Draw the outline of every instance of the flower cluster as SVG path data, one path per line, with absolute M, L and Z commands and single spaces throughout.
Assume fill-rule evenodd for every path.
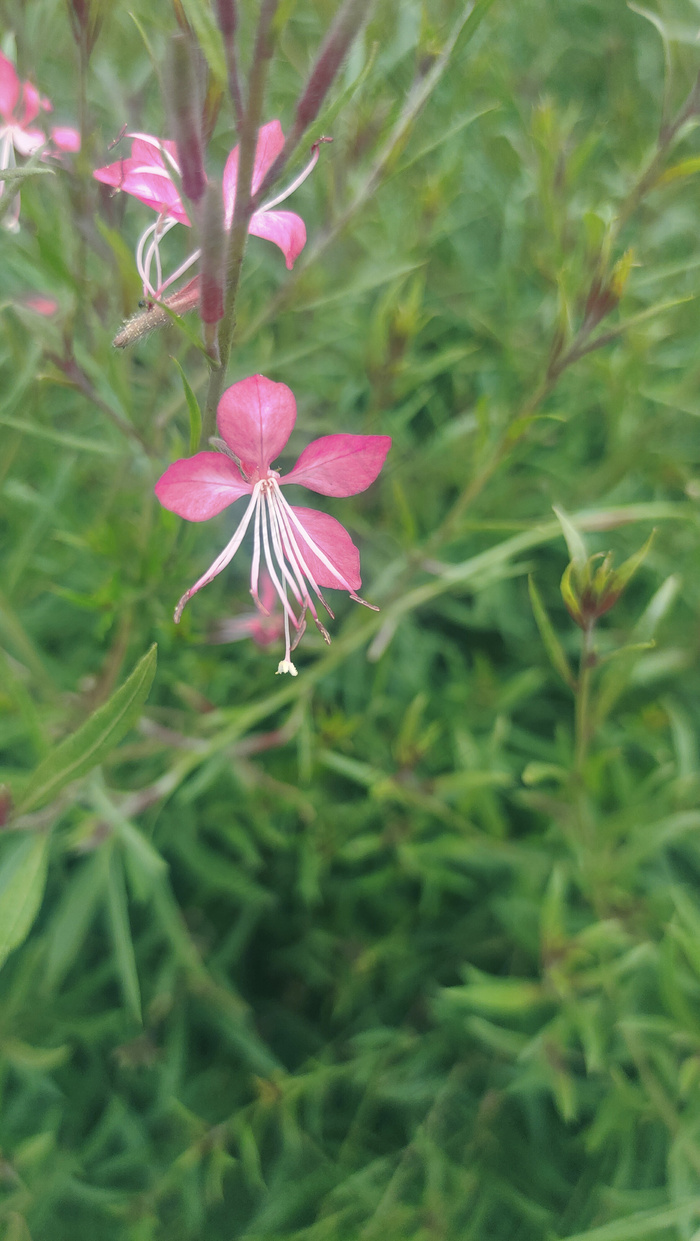
M 25 157 L 32 155 L 45 148 L 48 155 L 58 152 L 74 152 L 80 149 L 80 135 L 75 129 L 63 126 L 52 127 L 48 136 L 43 129 L 32 127 L 41 111 L 52 112 L 52 104 L 45 96 L 41 96 L 35 87 L 28 81 L 20 82 L 14 64 L 0 51 L 0 171 L 15 167 L 15 152 Z M 20 195 L 16 194 L 10 209 L 3 218 L 3 224 L 12 231 L 19 229 Z M 0 182 L 0 197 L 6 187 Z
M 296 402 L 289 387 L 256 374 L 229 387 L 219 401 L 217 414 L 223 452 L 205 451 L 171 464 L 154 488 L 161 505 L 189 521 L 205 521 L 244 497 L 246 507 L 226 547 L 179 601 L 174 618 L 177 623 L 188 600 L 229 565 L 250 527 L 253 541 L 250 589 L 256 610 L 219 626 L 215 640 L 234 641 L 247 635 L 264 647 L 284 635 L 285 651 L 277 671 L 298 675 L 291 655 L 304 632 L 309 613 L 327 643 L 331 639 L 318 613 L 321 608 L 333 616 L 322 590 L 339 589 L 361 604 L 359 552 L 344 527 L 326 512 L 289 504 L 281 489 L 288 484 L 300 484 L 322 495 L 341 497 L 364 491 L 378 476 L 392 441 L 386 436 L 338 434 L 318 438 L 305 449 L 290 472 L 283 475 L 271 467 L 285 447 L 296 422 Z M 177 225 L 191 226 L 190 208 L 184 206 L 177 144 L 143 133 L 132 133 L 130 155 L 96 170 L 94 176 L 102 183 L 129 194 L 158 214 L 139 238 L 135 258 L 147 300 L 157 300 L 201 257 L 198 248 L 170 275 L 165 277 L 160 249 L 163 238 Z M 277 208 L 310 174 L 319 156 L 316 142 L 309 163 L 285 191 L 257 207 L 250 220 L 249 233 L 277 244 L 290 270 L 307 241 L 304 222 L 298 215 Z M 251 189 L 254 196 L 286 144 L 279 120 L 273 120 L 258 130 Z M 231 230 L 237 191 L 239 148 L 233 148 L 225 164 L 222 185 L 224 228 Z M 194 277 L 181 292 L 193 301 L 200 278 Z
M 179 189 L 180 171 L 175 143 L 142 133 L 129 134 L 132 140 L 131 155 L 96 170 L 93 175 L 100 182 L 131 195 L 158 213 L 158 218 L 145 229 L 137 244 L 136 261 L 146 298 L 157 299 L 199 259 L 201 250 L 197 249 L 170 275 L 164 280 L 160 252 L 160 241 L 177 224 L 192 225 Z M 318 144 L 314 145 L 309 163 L 286 190 L 258 208 L 252 217 L 249 228 L 251 234 L 271 241 L 281 249 L 289 270 L 307 242 L 304 221 L 295 213 L 275 210 L 308 176 L 318 160 Z M 274 120 L 260 128 L 258 134 L 251 192 L 256 192 L 284 145 L 284 136 L 279 120 Z M 229 230 L 235 207 L 239 151 L 237 145 L 229 154 L 224 168 L 222 189 L 225 225 Z
M 319 510 L 289 505 L 280 488 L 294 482 L 326 496 L 344 497 L 364 491 L 378 476 L 392 441 L 386 436 L 337 434 L 321 437 L 307 446 L 289 473 L 282 475 L 271 467 L 286 445 L 296 421 L 296 401 L 289 387 L 256 374 L 235 384 L 224 393 L 218 407 L 218 427 L 230 454 L 206 451 L 172 463 L 155 486 L 156 495 L 164 507 L 191 521 L 208 520 L 245 495 L 249 500 L 230 541 L 206 571 L 182 596 L 174 613 L 177 623 L 188 600 L 227 566 L 237 552 L 250 525 L 254 528 L 250 591 L 257 608 L 269 615 L 269 599 L 259 597 L 262 560 L 283 610 L 285 653 L 277 671 L 298 674 L 290 656 L 303 634 L 308 611 L 327 642 L 331 640 L 318 614 L 317 601 L 332 618 L 333 614 L 320 588 L 345 589 L 353 600 L 370 606 L 356 594 L 361 585 L 359 552 L 345 529 L 335 518 Z

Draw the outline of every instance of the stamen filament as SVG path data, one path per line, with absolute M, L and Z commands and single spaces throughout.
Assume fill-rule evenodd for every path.
M 282 604 L 285 613 L 296 627 L 296 617 L 288 600 L 286 590 L 280 581 L 275 568 L 271 552 L 266 518 L 263 513 L 262 526 L 263 547 L 265 556 L 266 565 L 272 581 Z
M 231 540 L 209 568 L 180 599 L 174 613 L 174 623 L 179 623 L 182 612 L 189 599 L 204 586 L 213 580 L 228 564 L 238 550 L 260 498 L 261 484 L 257 483 L 254 488 L 249 503 L 241 520 Z
M 275 503 L 274 489 L 267 493 L 269 523 L 273 546 L 284 577 L 289 584 L 296 601 L 302 609 L 307 606 L 308 592 L 304 580 L 299 575 L 293 562 L 289 559 L 289 565 L 292 570 L 291 575 L 285 559 L 286 553 L 280 534 L 279 526 Z
M 297 177 L 283 192 L 273 199 L 267 202 L 257 209 L 260 212 L 269 211 L 289 197 L 307 178 L 313 170 L 319 158 L 319 144 L 315 143 L 312 149 L 312 157 L 308 164 Z
M 303 525 L 294 512 L 292 507 L 280 493 L 279 500 L 284 509 L 285 514 L 293 523 L 301 535 L 303 539 L 325 567 L 329 569 L 339 582 L 342 588 L 348 591 L 351 595 L 355 593 L 348 582 L 306 531 Z

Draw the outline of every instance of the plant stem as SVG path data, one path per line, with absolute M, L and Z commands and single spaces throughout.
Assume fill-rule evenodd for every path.
M 200 446 L 207 446 L 209 438 L 216 432 L 216 411 L 223 390 L 236 323 L 236 304 L 242 264 L 250 222 L 253 212 L 252 185 L 258 130 L 262 113 L 266 80 L 272 51 L 270 30 L 278 5 L 278 0 L 262 0 L 258 21 L 252 65 L 250 73 L 248 101 L 241 127 L 235 204 L 227 251 L 224 315 L 219 325 L 218 340 L 219 361 L 212 366 L 203 418 Z
M 596 662 L 594 647 L 594 623 L 590 621 L 583 633 L 578 679 L 575 694 L 575 753 L 574 772 L 580 780 L 586 759 L 591 735 L 590 693 L 592 672 Z

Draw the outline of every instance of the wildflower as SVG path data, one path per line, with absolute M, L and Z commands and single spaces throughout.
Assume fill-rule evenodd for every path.
M 327 643 L 331 640 L 319 618 L 313 595 L 333 617 L 321 591 L 322 586 L 346 590 L 353 600 L 372 607 L 356 594 L 361 585 L 358 551 L 344 527 L 330 515 L 317 510 L 291 506 L 281 492 L 281 486 L 294 482 L 326 496 L 348 496 L 363 491 L 378 477 L 391 443 L 390 437 L 340 434 L 321 437 L 307 446 L 290 472 L 282 476 L 270 466 L 286 446 L 296 420 L 296 403 L 290 388 L 258 374 L 236 383 L 223 394 L 217 410 L 219 430 L 230 453 L 205 452 L 174 462 L 156 484 L 155 493 L 164 507 L 191 521 L 208 520 L 245 495 L 250 500 L 230 542 L 207 570 L 181 598 L 173 615 L 177 624 L 187 601 L 226 567 L 236 553 L 249 526 L 253 524 L 254 538 L 250 591 L 256 606 L 260 607 L 259 582 L 262 556 L 284 613 L 285 655 L 277 670 L 297 675 L 290 655 L 303 634 L 307 609 Z M 296 631 L 293 642 L 290 626 Z
M 42 110 L 50 112 L 52 108 L 51 102 L 39 93 L 35 87 L 27 81 L 21 84 L 13 63 L 0 51 L 0 171 L 15 167 L 15 151 L 23 156 L 30 156 L 48 144 L 49 139 L 43 130 L 30 127 Z M 59 151 L 74 151 L 80 148 L 80 137 L 76 130 L 66 127 L 54 127 L 51 131 L 50 140 Z M 19 227 L 20 196 L 16 193 L 11 207 L 3 219 L 4 226 L 12 231 L 17 231 Z M 0 197 L 6 188 L 0 183 Z
M 44 317 L 51 317 L 56 314 L 59 308 L 58 302 L 53 298 L 43 294 L 32 294 L 24 297 L 22 304 L 28 309 Z
M 159 252 L 160 242 L 176 223 L 191 224 L 178 187 L 180 172 L 175 143 L 145 134 L 129 134 L 133 140 L 131 156 L 96 170 L 93 174 L 99 181 L 130 194 L 158 212 L 158 219 L 145 230 L 137 245 L 136 261 L 146 297 L 157 298 L 200 258 L 200 249 L 195 250 L 173 274 L 164 280 Z M 292 212 L 273 210 L 306 179 L 318 160 L 318 144 L 314 144 L 311 160 L 303 171 L 285 191 L 256 210 L 248 227 L 251 234 L 273 241 L 283 252 L 289 270 L 306 243 L 306 230 L 303 220 Z M 284 137 L 279 120 L 273 120 L 259 129 L 251 190 L 255 193 L 284 144 Z M 235 204 L 238 167 L 238 145 L 228 155 L 223 176 L 223 203 L 226 229 L 230 229 Z M 155 263 L 155 281 L 151 276 Z
M 254 610 L 221 620 L 215 627 L 210 636 L 210 641 L 219 644 L 238 641 L 250 637 L 257 646 L 264 649 L 278 641 L 284 632 L 283 614 L 277 608 L 278 599 L 276 589 L 266 569 L 262 569 L 261 578 L 260 603 Z

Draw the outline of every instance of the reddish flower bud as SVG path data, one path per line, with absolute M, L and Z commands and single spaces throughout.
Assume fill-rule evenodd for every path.
M 233 39 L 237 26 L 237 8 L 235 0 L 216 0 L 216 13 L 219 26 L 224 40 L 229 41 Z
M 225 247 L 225 237 L 221 186 L 217 183 L 208 183 L 204 198 L 201 235 L 200 293 L 200 316 L 204 324 L 216 324 L 223 316 L 224 311 Z
M 165 88 L 173 135 L 177 150 L 184 194 L 194 202 L 198 202 L 204 194 L 207 182 L 204 168 L 201 132 L 201 114 L 198 85 L 190 39 L 184 35 L 175 35 L 170 42 L 165 70 Z
M 344 0 L 324 40 L 304 91 L 297 105 L 295 123 L 295 128 L 301 133 L 317 116 L 324 99 L 353 40 L 369 6 L 369 0 Z

